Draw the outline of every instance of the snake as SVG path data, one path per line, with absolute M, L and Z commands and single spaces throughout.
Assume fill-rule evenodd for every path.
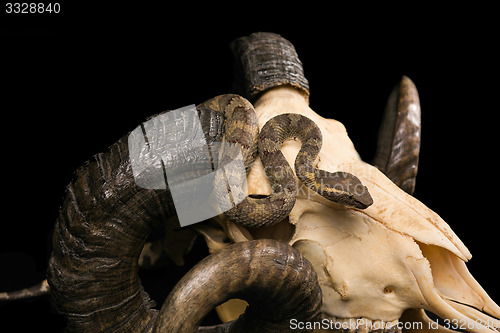
M 226 216 L 245 227 L 254 228 L 276 224 L 288 216 L 295 204 L 298 193 L 298 179 L 307 187 L 329 200 L 339 204 L 360 209 L 368 208 L 374 202 L 368 190 L 357 177 L 347 172 L 331 172 L 315 168 L 314 162 L 322 147 L 322 137 L 321 130 L 314 121 L 303 115 L 295 113 L 283 113 L 268 120 L 259 132 L 258 120 L 252 104 L 240 95 L 226 94 L 216 97 L 198 106 L 200 110 L 212 110 L 220 113 L 225 117 L 222 147 L 219 152 L 218 171 L 215 183 L 215 189 L 219 203 Z M 245 173 L 225 166 L 236 159 L 239 152 L 244 163 L 245 171 L 249 171 L 257 156 L 259 155 L 272 190 L 270 195 L 244 195 L 244 183 Z M 295 174 L 281 151 L 282 144 L 289 139 L 301 141 L 301 147 L 296 157 L 294 165 Z
M 169 111 L 150 118 L 100 153 L 96 154 L 77 169 L 66 190 L 53 233 L 53 247 L 47 270 L 47 281 L 55 306 L 67 319 L 67 332 L 154 332 L 166 320 L 177 323 L 178 331 L 186 332 L 186 320 L 179 320 L 178 314 L 194 319 L 187 310 L 194 311 L 201 320 L 200 298 L 179 310 L 159 312 L 143 287 L 138 273 L 139 257 L 145 243 L 164 223 L 179 215 L 172 194 L 177 185 L 185 185 L 183 195 L 200 194 L 202 188 L 188 188 L 193 179 L 214 179 L 214 189 L 221 201 L 228 198 L 234 201 L 225 212 L 227 216 L 247 227 L 258 227 L 277 223 L 287 216 L 297 199 L 298 180 L 322 195 L 338 203 L 360 208 L 367 207 L 372 201 L 366 189 L 356 177 L 347 173 L 329 173 L 312 167 L 322 142 L 321 132 L 311 120 L 300 115 L 284 114 L 271 119 L 260 131 L 256 114 L 251 103 L 242 97 L 229 94 L 214 98 L 198 106 L 198 119 L 189 111 L 167 116 Z M 273 329 L 278 327 L 274 310 L 285 317 L 313 322 L 321 304 L 321 293 L 314 270 L 289 244 L 268 240 L 259 240 L 227 247 L 219 252 L 202 266 L 190 271 L 190 277 L 179 282 L 182 287 L 171 299 L 179 299 L 182 306 L 186 304 L 186 292 L 199 292 L 210 305 L 222 304 L 211 296 L 218 278 L 207 278 L 207 271 L 217 274 L 214 262 L 222 268 L 221 281 L 224 291 L 231 289 L 231 297 L 235 295 L 234 287 L 240 286 L 242 290 L 264 301 L 259 305 L 251 305 L 251 314 L 242 316 L 242 329 L 248 331 L 249 318 L 259 312 L 265 314 L 256 320 L 265 331 L 268 318 Z M 301 64 L 291 44 L 265 33 L 253 41 L 239 43 L 237 54 L 242 57 L 243 72 L 255 73 L 248 82 L 250 97 L 280 84 L 290 84 L 308 95 L 308 86 L 303 74 Z M 267 196 L 244 195 L 244 180 L 258 155 L 262 161 L 274 192 Z M 282 143 L 289 139 L 297 139 L 303 144 L 295 162 L 295 175 L 280 151 Z M 243 170 L 230 167 L 237 157 L 242 159 Z M 259 289 L 266 280 L 279 284 L 269 283 L 267 289 Z M 275 301 L 267 302 L 274 295 L 287 306 Z M 292 281 L 283 273 L 289 268 Z M 185 200 L 196 209 L 196 202 Z M 273 271 L 265 263 L 279 268 Z M 247 274 L 253 277 L 250 286 Z M 304 301 L 313 296 L 314 302 Z M 284 311 L 288 306 L 292 314 Z

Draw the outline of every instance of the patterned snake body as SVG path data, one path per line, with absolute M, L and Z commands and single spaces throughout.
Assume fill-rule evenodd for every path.
M 259 132 L 258 121 L 252 106 L 247 100 L 237 95 L 221 95 L 197 106 L 199 118 L 206 141 L 195 147 L 188 144 L 190 137 L 201 137 L 196 117 L 188 120 L 178 118 L 178 124 L 164 123 L 162 129 L 180 128 L 186 142 L 155 145 L 143 123 L 139 127 L 144 143 L 141 152 L 165 152 L 137 174 L 133 171 L 128 134 L 121 138 L 107 150 L 96 155 L 76 170 L 74 179 L 69 183 L 54 230 L 53 248 L 47 272 L 47 281 L 56 307 L 68 320 L 67 332 L 159 332 L 158 327 L 168 321 L 178 328 L 175 332 L 189 332 L 185 328 L 192 315 L 180 319 L 177 315 L 188 315 L 187 309 L 192 310 L 201 318 L 200 303 L 193 303 L 182 297 L 185 292 L 197 292 L 204 304 L 221 304 L 219 289 L 225 291 L 238 284 L 259 302 L 243 318 L 240 332 L 279 330 L 275 318 L 296 318 L 302 321 L 315 321 L 321 305 L 321 293 L 314 270 L 295 250 L 286 244 L 267 240 L 239 244 L 220 252 L 224 257 L 210 257 L 206 266 L 196 266 L 199 273 L 181 281 L 180 289 L 171 293 L 170 299 L 178 300 L 182 310 L 163 307 L 160 314 L 142 285 L 138 274 L 140 254 L 145 243 L 161 224 L 177 214 L 170 187 L 216 171 L 214 189 L 220 198 L 230 197 L 234 200 L 244 188 L 246 174 L 259 153 L 274 193 L 265 197 L 247 195 L 224 211 L 227 216 L 246 227 L 256 227 L 277 223 L 287 216 L 294 205 L 297 194 L 297 179 L 279 148 L 285 140 L 296 138 L 303 143 L 295 162 L 295 172 L 302 183 L 333 201 L 361 208 L 368 206 L 372 201 L 366 189 L 356 177 L 347 173 L 330 173 L 314 168 L 313 163 L 321 147 L 321 133 L 317 126 L 306 117 L 295 114 L 284 114 L 271 119 Z M 250 38 L 238 40 L 232 47 L 241 64 L 243 89 L 253 100 L 265 90 L 284 84 L 293 86 L 308 96 L 308 85 L 292 44 L 275 34 L 257 34 Z M 240 154 L 244 165 L 243 172 L 237 172 L 228 165 Z M 207 278 L 206 270 L 215 274 L 214 262 L 219 263 L 221 277 Z M 159 179 L 165 187 L 142 187 L 140 183 L 148 184 Z M 166 169 L 179 171 L 179 177 L 167 178 Z M 248 284 L 248 276 L 259 277 L 252 286 Z M 259 328 L 247 325 L 253 315 Z M 286 331 L 290 324 L 286 319 L 282 327 Z M 222 280 L 218 290 L 213 285 Z M 266 306 L 268 295 L 272 301 Z
M 235 159 L 239 149 L 227 148 L 236 145 L 241 149 L 246 171 L 248 171 L 256 156 L 257 149 L 273 192 L 267 196 L 249 196 L 241 197 L 246 176 L 227 168 L 218 173 L 215 188 L 221 207 L 228 217 L 246 227 L 258 227 L 275 224 L 288 216 L 295 203 L 298 189 L 297 179 L 281 151 L 281 146 L 287 139 L 298 139 L 302 145 L 295 161 L 295 173 L 304 185 L 330 200 L 341 204 L 363 209 L 373 203 L 371 196 L 358 178 L 351 174 L 343 172 L 331 172 L 316 169 L 313 164 L 322 146 L 322 137 L 320 129 L 311 119 L 299 114 L 285 113 L 270 119 L 258 134 L 258 121 L 252 106 L 247 100 L 237 95 L 221 95 L 204 103 L 200 107 L 222 112 L 226 118 L 223 145 L 219 158 L 219 165 L 226 165 Z M 240 200 L 235 204 L 235 197 L 239 196 Z

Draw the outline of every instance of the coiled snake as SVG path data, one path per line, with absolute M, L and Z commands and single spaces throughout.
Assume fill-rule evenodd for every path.
M 199 110 L 208 109 L 222 113 L 225 118 L 223 145 L 219 157 L 219 165 L 224 165 L 235 159 L 238 150 L 227 148 L 236 145 L 240 147 L 246 171 L 248 171 L 258 152 L 273 192 L 269 196 L 258 197 L 246 196 L 236 201 L 234 197 L 239 195 L 234 192 L 244 193 L 241 187 L 244 183 L 241 173 L 232 172 L 230 168 L 222 168 L 217 177 L 215 187 L 219 202 L 228 217 L 246 227 L 259 227 L 276 223 L 288 216 L 296 201 L 298 186 L 296 178 L 280 149 L 282 144 L 289 139 L 298 139 L 301 143 L 301 148 L 295 160 L 295 173 L 304 185 L 330 200 L 345 205 L 363 209 L 371 205 L 373 201 L 367 189 L 358 178 L 347 172 L 331 172 L 317 169 L 312 165 L 322 146 L 322 137 L 320 129 L 311 119 L 299 114 L 287 113 L 276 116 L 268 121 L 259 133 L 257 118 L 250 102 L 238 95 L 226 94 L 214 98 L 200 105 Z
M 313 162 L 321 147 L 321 134 L 317 126 L 308 118 L 295 114 L 284 114 L 270 120 L 259 133 L 258 121 L 252 106 L 246 99 L 236 95 L 222 95 L 199 105 L 198 113 L 202 134 L 197 117 L 180 117 L 167 122 L 152 117 L 132 132 L 122 137 L 105 151 L 94 156 L 77 169 L 73 179 L 68 185 L 54 229 L 53 248 L 47 271 L 47 280 L 54 303 L 60 313 L 67 317 L 67 332 L 157 332 L 166 320 L 178 328 L 175 332 L 194 332 L 206 310 L 223 302 L 220 290 L 243 290 L 258 300 L 250 315 L 241 317 L 245 331 L 276 329 L 277 318 L 296 318 L 302 321 L 315 321 L 321 306 L 321 293 L 314 270 L 289 244 L 266 240 L 237 244 L 196 267 L 199 273 L 181 281 L 179 292 L 172 291 L 170 299 L 177 299 L 183 309 L 163 307 L 160 316 L 139 278 L 139 256 L 147 240 L 162 224 L 178 214 L 172 193 L 178 184 L 196 184 L 188 181 L 208 175 L 209 194 L 215 170 L 215 196 L 221 200 L 238 197 L 227 209 L 222 209 L 228 217 L 247 227 L 255 227 L 277 223 L 288 215 L 297 198 L 298 180 L 280 151 L 281 143 L 290 138 L 296 138 L 303 143 L 295 162 L 295 172 L 302 183 L 333 201 L 363 209 L 373 201 L 357 177 L 347 173 L 331 173 L 313 168 Z M 251 96 L 276 86 L 288 84 L 308 94 L 307 80 L 303 76 L 301 64 L 291 44 L 276 35 L 255 35 L 256 40 L 240 40 L 234 48 L 244 73 L 256 73 L 243 81 Z M 247 196 L 243 190 L 245 177 L 258 153 L 261 158 L 273 190 L 272 194 L 263 198 Z M 243 157 L 243 173 L 230 167 L 236 153 Z M 183 187 L 181 195 L 201 194 L 196 185 Z M 184 291 L 195 292 L 202 297 L 193 303 Z M 207 271 L 222 275 L 225 279 L 207 278 Z M 169 179 L 166 170 L 180 172 Z M 191 145 L 191 138 L 201 139 L 199 145 Z M 256 315 L 255 326 L 248 325 L 252 315 Z M 134 170 L 134 161 L 146 162 Z M 290 326 L 287 319 L 281 327 L 285 330 Z M 164 133 L 174 133 L 172 140 L 166 137 Z M 188 205 L 195 206 L 195 202 L 186 200 Z M 219 270 L 213 265 L 214 261 L 220 266 Z M 279 281 L 277 285 L 266 280 Z M 198 320 L 189 314 L 194 312 Z M 240 260 L 243 255 L 249 260 Z

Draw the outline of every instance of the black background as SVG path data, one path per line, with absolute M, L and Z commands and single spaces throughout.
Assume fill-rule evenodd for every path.
M 1 62 L 0 66 L 2 131 L 3 216 L 0 228 L 0 291 L 19 289 L 43 279 L 50 248 L 50 235 L 65 188 L 76 168 L 92 155 L 103 150 L 150 115 L 166 110 L 199 103 L 219 94 L 231 92 L 231 54 L 228 44 L 235 38 L 259 31 L 269 31 L 281 34 L 295 45 L 310 84 L 310 106 L 320 115 L 342 121 L 362 158 L 370 162 L 374 153 L 378 128 L 387 97 L 402 75 L 408 75 L 418 87 L 422 109 L 422 144 L 415 196 L 446 220 L 474 255 L 467 267 L 495 301 L 500 302 L 498 283 L 499 231 L 496 210 L 499 206 L 497 149 L 498 141 L 498 52 L 494 47 L 498 42 L 498 28 L 488 14 L 492 9 L 382 8 L 344 8 L 312 4 L 284 5 L 277 9 L 254 3 L 241 8 L 189 5 L 184 8 L 167 4 L 160 7 L 145 3 L 107 7 L 61 2 L 62 12 L 57 15 L 6 15 L 2 9 Z M 55 314 L 47 299 L 0 306 L 1 325 L 10 322 L 18 324 L 17 332 L 34 327 L 58 332 L 64 325 L 61 317 Z

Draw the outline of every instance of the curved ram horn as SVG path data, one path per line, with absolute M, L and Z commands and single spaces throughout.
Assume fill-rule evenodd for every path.
M 138 186 L 134 178 L 129 155 L 128 139 L 129 135 L 125 135 L 104 152 L 96 155 L 75 171 L 74 180 L 67 186 L 66 193 L 55 227 L 53 237 L 53 250 L 49 261 L 48 278 L 52 297 L 59 312 L 67 317 L 67 329 L 71 332 L 104 332 L 108 331 L 129 332 L 150 332 L 158 311 L 153 309 L 154 303 L 143 289 L 138 274 L 138 257 L 151 231 L 163 220 L 175 214 L 169 190 L 149 190 Z M 149 171 L 152 175 L 161 165 L 152 165 Z M 143 178 L 148 179 L 146 171 Z
M 267 239 L 234 244 L 204 259 L 182 278 L 170 294 L 162 307 L 154 332 L 186 333 L 195 332 L 204 316 L 216 306 L 232 298 L 246 299 L 250 305 L 242 316 L 231 323 L 213 327 L 211 332 L 242 332 L 277 331 L 282 332 L 290 329 L 290 317 L 302 322 L 312 322 L 318 319 L 322 302 L 322 296 L 316 275 L 310 263 L 298 251 L 285 243 Z M 197 332 L 210 332 L 207 328 Z
M 397 185 L 409 194 L 413 194 L 415 186 L 415 180 L 417 173 L 420 146 L 421 132 L 421 118 L 419 98 L 417 90 L 413 82 L 408 77 L 403 76 L 399 84 L 395 86 L 390 95 L 388 100 L 379 134 L 377 149 L 373 164 L 377 167 Z
M 208 144 L 223 133 L 223 124 L 220 120 L 221 114 L 209 108 L 204 108 L 202 104 L 193 118 L 178 116 L 174 119 L 159 120 L 159 125 L 150 132 L 147 126 L 158 117 L 154 117 L 144 123 L 109 147 L 107 151 L 96 155 L 76 170 L 73 180 L 68 186 L 53 233 L 53 249 L 49 263 L 47 280 L 54 303 L 60 312 L 68 318 L 68 332 L 152 332 L 159 311 L 154 308 L 155 304 L 144 290 L 138 275 L 138 258 L 149 235 L 155 227 L 177 213 L 170 189 L 184 179 L 166 179 L 166 170 L 180 170 L 180 178 L 185 176 L 186 169 L 200 177 L 213 171 L 215 162 L 204 146 L 194 148 L 190 143 L 195 137 L 205 136 Z M 295 268 L 288 265 L 302 265 L 303 260 L 298 262 L 279 251 L 286 250 L 274 243 L 278 247 L 267 246 L 260 252 L 267 261 L 276 262 L 286 270 Z M 170 141 L 165 134 L 173 132 L 184 139 Z M 145 157 L 147 163 L 141 164 L 136 169 L 135 158 Z M 253 265 L 253 254 L 244 251 L 237 259 L 242 259 L 244 253 Z M 168 318 L 172 314 L 162 312 L 162 319 Z M 252 266 L 252 273 L 257 275 L 258 266 Z M 261 273 L 260 282 L 264 279 L 267 271 Z M 195 306 L 190 302 L 186 308 Z M 308 275 L 314 283 L 313 275 Z M 274 283 L 281 280 L 276 277 Z
M 296 88 L 303 93 L 307 99 L 309 95 L 309 84 L 304 75 L 302 64 L 292 43 L 275 33 L 259 32 L 247 36 L 238 38 L 231 43 L 231 48 L 233 52 L 235 60 L 235 70 L 234 85 L 236 90 L 251 100 L 255 100 L 264 91 L 271 88 L 283 85 L 290 85 Z

